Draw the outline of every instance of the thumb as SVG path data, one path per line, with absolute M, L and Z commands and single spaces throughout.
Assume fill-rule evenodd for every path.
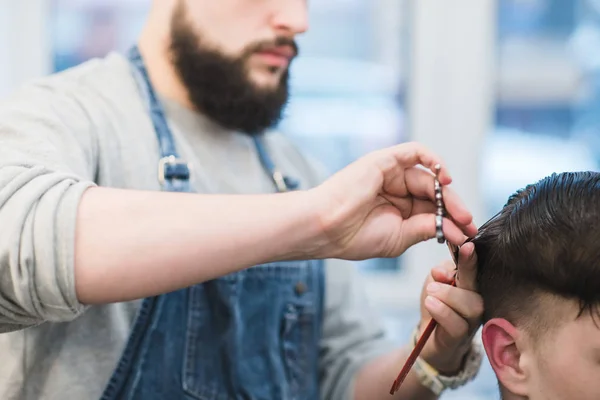
M 436 237 L 435 214 L 418 214 L 410 217 L 403 222 L 402 231 L 402 243 L 403 251 L 414 245 L 419 243 Z M 457 245 L 462 245 L 466 238 L 462 231 L 456 225 L 452 220 L 444 217 L 442 226 L 445 238 L 450 242 Z

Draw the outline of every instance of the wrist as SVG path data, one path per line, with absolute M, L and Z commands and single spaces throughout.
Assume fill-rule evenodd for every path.
M 446 389 L 455 389 L 464 385 L 475 378 L 480 368 L 483 356 L 481 345 L 477 344 L 472 340 L 466 353 L 458 352 L 454 357 L 460 364 L 458 371 L 452 372 L 445 372 L 430 364 L 423 357 L 423 352 L 417 359 L 414 365 L 416 375 L 420 383 L 438 396 Z M 413 337 L 413 345 L 416 343 L 418 330 L 415 330 Z M 443 365 L 451 365 L 454 363 L 445 361 Z M 429 355 L 430 359 L 435 362 L 437 359 Z M 445 356 L 440 359 L 447 360 L 449 356 Z
M 420 357 L 430 365 L 436 369 L 439 373 L 445 376 L 452 376 L 459 372 L 463 367 L 466 354 L 470 351 L 470 343 L 457 347 L 454 349 L 445 349 L 444 351 L 440 351 L 436 346 L 432 346 L 431 342 L 426 345 L 421 353 Z M 422 335 L 424 328 L 418 328 L 419 336 Z M 420 326 L 426 326 L 426 324 L 421 323 Z
M 448 376 L 453 376 L 460 372 L 463 366 L 465 357 L 469 349 L 462 351 L 458 351 L 441 354 L 432 353 L 430 354 L 424 352 L 421 354 L 421 358 L 438 371 L 441 375 Z
M 319 199 L 313 191 L 309 190 L 307 191 L 301 191 L 291 192 L 279 195 L 281 200 L 285 197 L 284 201 L 286 206 L 289 224 L 282 238 L 286 237 L 291 239 L 286 246 L 282 246 L 282 253 L 278 258 L 287 260 L 294 259 L 315 259 L 328 258 L 328 254 L 329 242 L 322 223 Z

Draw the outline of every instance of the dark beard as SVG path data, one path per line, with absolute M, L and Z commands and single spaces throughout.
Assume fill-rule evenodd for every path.
M 293 40 L 286 38 L 280 38 L 274 42 L 260 43 L 250 46 L 237 58 L 229 57 L 203 43 L 200 36 L 195 33 L 190 23 L 186 20 L 184 7 L 180 6 L 173 16 L 171 27 L 171 41 L 170 48 L 171 60 L 177 73 L 188 93 L 189 100 L 196 109 L 218 124 L 227 129 L 239 131 L 253 135 L 259 134 L 280 122 L 289 94 L 288 83 L 289 73 L 287 69 L 282 74 L 280 82 L 275 89 L 259 88 L 251 82 L 245 67 L 250 56 L 263 48 L 289 44 L 297 53 L 297 46 Z

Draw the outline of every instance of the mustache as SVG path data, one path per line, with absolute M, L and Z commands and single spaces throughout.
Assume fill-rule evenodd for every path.
M 288 37 L 281 36 L 271 40 L 266 40 L 254 43 L 247 47 L 245 52 L 245 56 L 249 56 L 255 53 L 271 49 L 275 47 L 279 47 L 286 46 L 290 47 L 294 53 L 294 58 L 299 55 L 299 48 L 295 40 Z

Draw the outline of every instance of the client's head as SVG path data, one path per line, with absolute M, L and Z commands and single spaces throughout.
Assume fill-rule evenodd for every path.
M 478 287 L 485 304 L 483 340 L 488 359 L 497 376 L 504 399 L 560 400 L 573 400 L 600 399 L 600 173 L 583 172 L 555 174 L 527 187 L 513 195 L 498 215 L 482 226 L 474 239 L 478 260 Z

